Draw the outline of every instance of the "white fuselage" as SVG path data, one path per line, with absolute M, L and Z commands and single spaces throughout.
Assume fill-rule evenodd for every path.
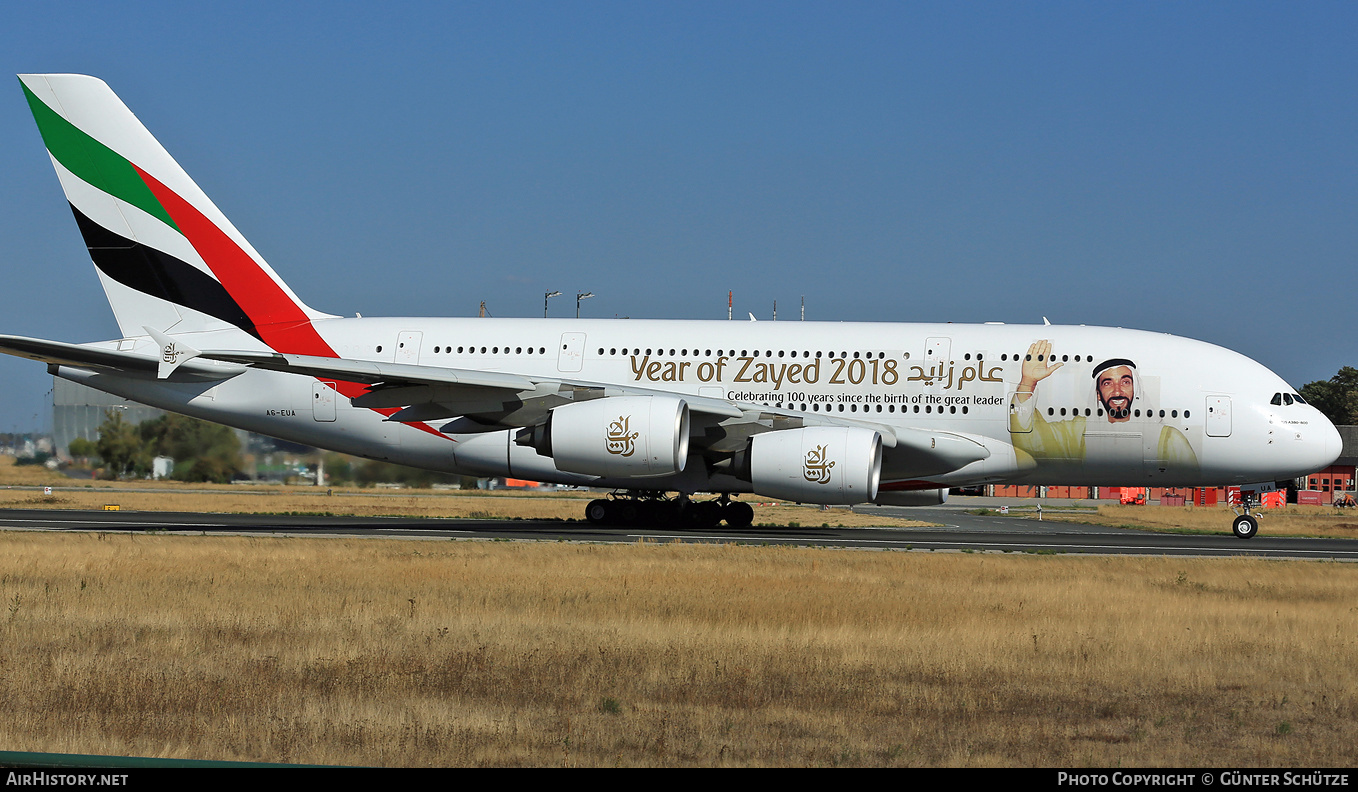
M 1206 343 L 1159 333 L 1100 327 L 1066 326 L 712 321 L 381 318 L 315 320 L 318 334 L 344 359 L 380 361 L 551 378 L 765 407 L 774 415 L 805 414 L 962 435 L 986 445 L 991 457 L 946 474 L 914 476 L 888 453 L 882 472 L 882 489 L 920 489 L 986 483 L 1188 486 L 1285 480 L 1329 464 L 1339 453 L 1338 433 L 1326 418 L 1308 404 L 1270 404 L 1276 393 L 1295 393 L 1280 377 L 1243 355 Z M 472 432 L 447 420 L 393 424 L 377 411 L 355 407 L 316 378 L 253 369 L 217 382 L 169 383 L 60 367 L 55 373 L 147 404 L 318 447 L 431 469 L 481 476 L 508 476 L 563 483 L 637 487 L 635 480 L 610 480 L 559 471 L 550 458 L 514 442 L 514 428 Z M 1111 358 L 1132 361 L 1136 379 L 1126 419 L 1114 419 L 1097 393 L 1094 368 Z M 694 463 L 677 476 L 646 481 L 646 489 L 686 491 L 748 491 L 749 484 Z M 1015 403 L 1024 357 L 1042 340 L 1061 368 L 1038 384 L 1025 409 Z M 197 348 L 266 350 L 260 342 L 236 330 L 183 335 Z M 134 351 L 155 355 L 154 341 L 138 340 Z

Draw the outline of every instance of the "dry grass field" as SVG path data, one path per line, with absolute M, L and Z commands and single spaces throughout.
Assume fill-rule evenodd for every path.
M 1350 766 L 1358 757 L 1358 566 L 1335 563 L 869 552 L 767 547 L 203 537 L 11 532 L 0 535 L 0 745 L 17 750 L 376 765 L 903 766 Z

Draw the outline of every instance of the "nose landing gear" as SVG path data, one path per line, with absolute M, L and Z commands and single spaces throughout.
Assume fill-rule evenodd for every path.
M 1243 539 L 1248 539 L 1253 537 L 1257 534 L 1258 528 L 1257 518 L 1249 514 L 1242 514 L 1236 516 L 1233 522 L 1232 527 L 1233 534 L 1237 537 Z
M 1258 532 L 1258 518 L 1250 513 L 1253 505 L 1252 497 L 1244 497 L 1242 501 L 1243 513 L 1237 512 L 1232 524 L 1232 532 L 1237 538 L 1245 539 L 1253 538 Z

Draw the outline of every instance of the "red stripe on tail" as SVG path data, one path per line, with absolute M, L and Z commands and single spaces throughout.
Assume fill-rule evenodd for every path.
M 305 312 L 260 265 L 214 223 L 172 190 L 138 167 L 139 174 L 218 280 L 243 309 L 267 344 L 278 352 L 328 357 L 338 357 L 315 330 Z

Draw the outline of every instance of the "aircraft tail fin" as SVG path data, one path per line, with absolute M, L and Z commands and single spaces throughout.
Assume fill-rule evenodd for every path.
M 142 335 L 146 325 L 176 334 L 235 326 L 281 351 L 321 353 L 311 320 L 331 317 L 304 304 L 104 82 L 82 74 L 18 75 L 26 97 L 124 336 Z

